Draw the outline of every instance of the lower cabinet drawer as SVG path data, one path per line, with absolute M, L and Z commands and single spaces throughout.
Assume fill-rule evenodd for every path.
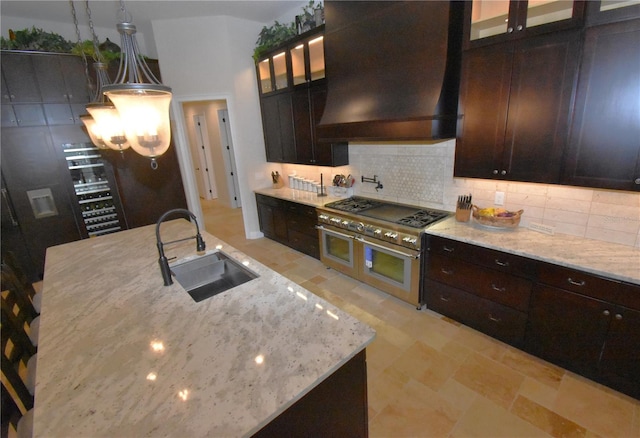
M 515 346 L 519 346 L 523 343 L 526 326 L 527 314 L 511 308 L 477 296 L 464 291 L 441 283 L 426 279 L 424 283 L 424 290 L 427 308 L 455 320 L 495 338 Z
M 288 234 L 288 246 L 306 254 L 320 260 L 319 240 L 317 236 L 312 237 L 306 234 L 304 234 L 292 229 L 289 229 Z

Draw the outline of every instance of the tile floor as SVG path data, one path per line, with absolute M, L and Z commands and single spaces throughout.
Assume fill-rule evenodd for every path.
M 640 437 L 640 402 L 529 355 L 428 310 L 418 311 L 412 306 L 323 266 L 319 261 L 266 238 L 251 240 L 245 239 L 241 209 L 229 209 L 214 201 L 202 201 L 206 230 L 375 328 L 378 335 L 367 350 L 369 414 L 369 432 L 371 437 Z

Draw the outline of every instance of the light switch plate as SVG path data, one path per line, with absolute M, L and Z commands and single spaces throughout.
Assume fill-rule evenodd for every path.
M 501 191 L 496 191 L 495 193 L 495 197 L 494 204 L 500 206 L 504 205 L 505 199 L 505 193 Z

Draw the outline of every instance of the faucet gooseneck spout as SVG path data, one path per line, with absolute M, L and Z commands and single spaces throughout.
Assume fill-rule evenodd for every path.
M 164 245 L 192 239 L 196 239 L 196 251 L 201 252 L 205 251 L 206 245 L 200 233 L 196 216 L 188 210 L 184 209 L 172 209 L 162 214 L 156 224 L 156 234 L 157 246 L 159 254 L 159 265 L 165 287 L 173 284 L 171 273 L 167 258 L 164 252 Z M 181 239 L 175 240 L 168 242 L 162 242 L 160 235 L 160 224 L 168 217 L 175 214 L 186 215 L 192 219 L 196 227 L 196 235 Z

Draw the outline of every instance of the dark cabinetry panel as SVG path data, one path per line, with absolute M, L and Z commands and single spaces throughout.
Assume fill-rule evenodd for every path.
M 511 180 L 535 182 L 557 182 L 560 176 L 563 149 L 568 137 L 569 119 L 578 64 L 579 33 L 573 31 L 548 35 L 474 49 L 464 53 L 461 92 L 461 110 L 463 118 L 460 124 L 460 137 L 457 143 L 454 175 L 464 177 L 499 178 Z
M 315 207 L 308 206 L 263 195 L 256 194 L 258 212 L 260 227 L 265 236 L 315 258 L 320 259 L 318 234 L 315 227 L 317 223 Z
M 263 127 L 264 131 L 267 161 L 272 162 L 295 162 L 295 150 L 293 120 L 293 111 L 291 97 L 290 93 L 280 93 L 261 97 Z
M 640 124 L 637 117 L 640 112 L 640 36 L 640 19 L 588 28 L 585 37 L 584 50 L 577 93 L 575 117 L 572 129 L 563 181 L 566 184 L 627 190 L 640 190 Z

